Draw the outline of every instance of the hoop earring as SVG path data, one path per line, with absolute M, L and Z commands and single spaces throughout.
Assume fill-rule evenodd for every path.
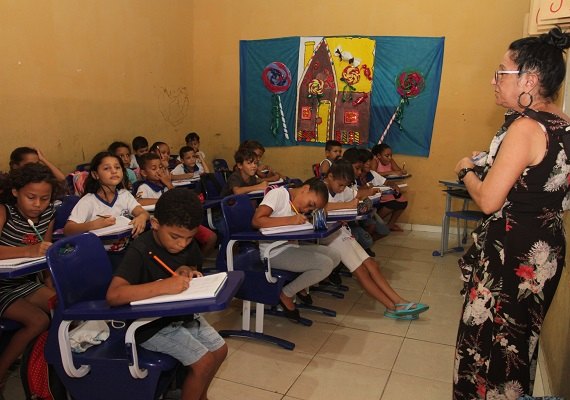
M 529 93 L 531 92 L 522 92 L 518 97 L 517 102 L 519 106 L 520 107 L 524 109 L 529 108 L 533 103 L 533 96 Z M 521 99 L 523 95 L 528 95 L 529 97 L 529 102 L 526 106 L 521 103 Z

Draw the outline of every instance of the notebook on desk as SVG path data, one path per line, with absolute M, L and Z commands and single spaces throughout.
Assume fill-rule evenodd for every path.
M 194 178 L 181 180 L 173 181 L 172 184 L 174 187 L 181 186 L 190 185 L 200 181 L 200 177 L 196 177 Z
M 300 231 L 307 230 L 313 230 L 313 225 L 309 222 L 305 222 L 304 224 L 290 225 L 285 225 L 276 227 L 264 228 L 260 228 L 260 232 L 264 235 L 269 235 L 283 233 Z
M 224 272 L 219 273 L 192 279 L 188 288 L 184 291 L 177 294 L 156 296 L 154 297 L 131 302 L 130 305 L 138 305 L 163 303 L 212 298 L 216 297 L 227 279 L 227 273 Z
M 357 215 L 357 210 L 356 208 L 353 208 L 349 209 L 339 209 L 335 210 L 327 211 L 327 215 L 332 216 L 343 216 L 350 215 L 354 216 Z
M 0 268 L 8 268 L 12 267 L 14 268 L 18 267 L 22 267 L 39 263 L 47 261 L 45 255 L 40 257 L 30 257 L 16 258 L 0 260 Z
M 126 232 L 132 230 L 133 226 L 131 224 L 130 226 L 131 220 L 124 216 L 116 217 L 116 223 L 113 225 L 97 229 L 89 232 L 93 233 L 98 236 L 104 236 L 121 233 Z

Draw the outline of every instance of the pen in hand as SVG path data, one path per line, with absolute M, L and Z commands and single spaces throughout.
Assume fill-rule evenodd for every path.
M 30 225 L 36 234 L 41 243 L 42 242 L 44 241 L 42 236 L 37 229 L 34 223 L 31 219 L 27 219 L 28 224 Z

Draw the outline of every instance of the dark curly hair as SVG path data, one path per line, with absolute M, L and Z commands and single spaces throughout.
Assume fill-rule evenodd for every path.
M 162 225 L 182 227 L 187 229 L 192 230 L 199 226 L 203 218 L 203 208 L 195 192 L 187 188 L 175 188 L 166 192 L 160 197 L 155 206 L 154 217 Z
M 10 159 L 9 163 L 10 169 L 14 169 L 22 162 L 25 155 L 29 154 L 33 154 L 37 156 L 38 154 L 37 150 L 34 149 L 30 147 L 18 147 L 12 151 L 10 155 Z
M 319 178 L 313 177 L 303 182 L 302 186 L 308 185 L 310 192 L 315 192 L 320 198 L 324 200 L 325 204 L 328 203 L 328 189 L 325 183 Z
M 52 189 L 51 198 L 51 202 L 63 192 L 61 185 L 48 167 L 40 163 L 31 163 L 12 170 L 0 180 L 0 188 L 1 192 L 0 197 L 0 202 L 4 203 L 13 204 L 17 201 L 12 194 L 12 189 L 19 190 L 31 183 L 45 182 L 51 185 Z
M 354 182 L 355 178 L 354 170 L 351 163 L 345 159 L 340 159 L 334 161 L 328 171 L 326 176 L 330 175 L 333 179 L 344 180 L 348 182 Z
M 128 186 L 128 179 L 127 175 L 126 170 L 120 158 L 114 154 L 108 151 L 104 151 L 96 154 L 91 161 L 89 170 L 90 172 L 85 182 L 85 188 L 84 195 L 90 193 L 95 193 L 99 190 L 101 186 L 99 181 L 93 176 L 93 172 L 97 172 L 98 168 L 102 162 L 104 158 L 110 157 L 115 159 L 119 162 L 123 175 L 123 179 L 121 183 L 117 185 L 116 189 L 126 189 Z
M 548 32 L 537 37 L 528 37 L 516 40 L 509 47 L 513 60 L 517 65 L 520 72 L 533 72 L 538 74 L 540 82 L 540 88 L 539 93 L 545 98 L 552 99 L 556 99 L 558 92 L 566 74 L 566 68 L 563 55 L 566 49 L 570 47 L 570 35 L 562 31 L 559 27 L 555 27 Z

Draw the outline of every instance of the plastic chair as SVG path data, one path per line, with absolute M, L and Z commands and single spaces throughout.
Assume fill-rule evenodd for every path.
M 106 292 L 112 277 L 111 265 L 101 242 L 98 237 L 90 233 L 85 233 L 60 240 L 51 246 L 47 254 L 48 263 L 58 298 L 49 332 L 45 353 L 47 362 L 53 366 L 72 398 L 85 400 L 112 399 L 157 399 L 165 391 L 174 377 L 177 368 L 180 364 L 170 356 L 138 348 L 134 338 L 136 328 L 154 320 L 156 318 L 145 318 L 129 323 L 133 318 L 125 318 L 131 311 L 127 307 L 111 308 L 105 300 Z M 128 328 L 118 329 L 111 327 L 111 336 L 100 345 L 93 346 L 83 353 L 72 353 L 69 344 L 69 326 L 75 320 L 124 320 Z
M 61 200 L 61 204 L 56 208 L 55 213 L 54 232 L 64 227 L 70 214 L 77 203 L 81 197 L 74 195 L 66 195 Z
M 217 265 L 220 270 L 240 270 L 245 272 L 245 280 L 235 297 L 243 300 L 242 325 L 242 330 L 223 330 L 218 333 L 224 337 L 242 337 L 260 340 L 274 344 L 289 350 L 294 350 L 295 344 L 289 341 L 263 333 L 263 322 L 265 311 L 265 305 L 274 307 L 279 304 L 279 297 L 284 285 L 297 275 L 287 271 L 272 269 L 261 261 L 259 251 L 256 245 L 246 242 L 239 242 L 239 251 L 233 252 L 232 247 L 236 244 L 232 237 L 232 233 L 253 231 L 251 223 L 254 213 L 250 198 L 246 195 L 236 195 L 224 198 L 221 204 L 226 234 L 222 236 L 222 244 L 217 260 Z M 256 318 L 255 331 L 250 331 L 251 302 L 256 303 Z M 313 322 L 303 318 L 299 322 L 305 325 L 309 325 Z M 275 315 L 283 315 L 276 311 Z
M 319 163 L 316 163 L 312 165 L 312 170 L 315 177 L 320 178 L 321 178 L 320 165 Z
M 200 181 L 202 192 L 207 200 L 211 200 L 220 199 L 221 197 L 220 193 L 226 182 L 225 175 L 221 172 L 215 172 L 213 173 L 205 173 L 200 176 Z
M 220 158 L 212 160 L 214 172 L 219 172 L 230 171 L 230 169 L 226 160 Z

